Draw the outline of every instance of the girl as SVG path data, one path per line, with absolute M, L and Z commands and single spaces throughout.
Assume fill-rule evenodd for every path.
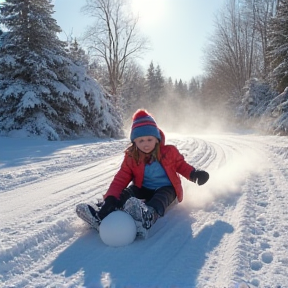
M 125 151 L 125 155 L 120 169 L 115 176 L 108 190 L 104 196 L 104 201 L 100 208 L 85 204 L 79 204 L 76 209 L 78 216 L 97 229 L 102 219 L 115 210 L 122 209 L 129 213 L 136 221 L 141 221 L 144 228 L 149 229 L 155 222 L 160 217 L 164 216 L 166 210 L 175 200 L 181 202 L 183 198 L 183 190 L 179 174 L 191 181 L 200 185 L 206 183 L 209 178 L 209 174 L 201 170 L 197 170 L 192 166 L 188 164 L 175 146 L 171 145 L 165 145 L 165 138 L 164 134 L 158 127 L 153 117 L 146 110 L 140 109 L 135 112 L 132 118 L 133 121 L 130 134 L 131 146 Z

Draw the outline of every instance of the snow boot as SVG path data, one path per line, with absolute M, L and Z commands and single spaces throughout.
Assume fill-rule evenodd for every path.
M 134 197 L 132 197 L 128 199 L 124 205 L 123 209 L 134 218 L 135 221 L 140 221 L 145 229 L 149 230 L 154 223 L 155 223 L 159 216 L 153 207 L 145 205 L 145 203 L 141 200 Z
M 145 205 L 147 208 L 147 209 L 142 211 L 142 219 L 143 227 L 147 229 L 150 229 L 153 224 L 155 223 L 159 216 L 153 207 Z
M 99 231 L 99 226 L 101 222 L 101 220 L 98 215 L 99 210 L 99 206 L 96 204 L 91 203 L 87 204 L 85 203 L 81 203 L 76 206 L 76 212 L 79 218 L 80 218 L 90 225 L 92 227 Z

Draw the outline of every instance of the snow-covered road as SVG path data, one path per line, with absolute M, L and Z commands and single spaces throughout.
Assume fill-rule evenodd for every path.
M 95 231 L 87 227 L 75 214 L 75 204 L 96 200 L 106 191 L 122 160 L 124 150 L 128 140 L 50 142 L 43 140 L 0 138 L 0 287 L 62 287 L 139 287 L 143 288 L 156 287 L 202 288 L 247 287 L 275 287 L 288 288 L 288 138 L 284 137 L 234 133 L 217 135 L 168 135 L 166 142 L 176 145 L 189 163 L 210 173 L 210 180 L 206 185 L 198 186 L 184 179 L 184 200 L 172 209 L 153 226 L 148 240 L 137 240 L 129 246 L 118 248 L 105 246 Z

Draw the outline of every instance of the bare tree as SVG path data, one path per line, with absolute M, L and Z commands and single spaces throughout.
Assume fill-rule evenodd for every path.
M 269 74 L 268 76 L 269 82 L 276 91 L 281 92 L 288 86 L 288 74 L 287 76 L 288 66 L 287 56 L 288 54 L 288 9 L 287 0 L 279 0 L 277 9 L 275 17 L 270 21 L 269 28 L 269 44 L 268 48 L 267 59 L 269 62 Z
M 254 64 L 255 70 L 257 71 L 256 74 L 261 75 L 262 78 L 265 78 L 267 74 L 267 65 L 266 53 L 267 55 L 268 24 L 276 8 L 278 0 L 245 0 L 244 3 L 245 7 L 244 11 L 246 19 L 251 23 L 251 27 L 253 27 L 253 39 L 254 43 L 253 47 L 254 51 L 251 51 L 250 55 L 251 59 L 250 63 L 254 63 L 256 54 L 258 58 L 257 65 Z
M 272 13 L 276 0 L 227 0 L 225 9 L 219 15 L 215 22 L 216 26 L 216 31 L 207 50 L 206 67 L 210 81 L 214 81 L 219 92 L 230 95 L 235 91 L 237 95 L 241 95 L 245 82 L 252 77 L 264 77 L 267 68 L 267 64 L 265 60 L 265 56 L 267 48 L 267 25 Z
M 246 76 L 246 66 L 249 59 L 245 58 L 245 54 L 247 50 L 247 34 L 245 34 L 247 30 L 246 23 L 241 23 L 241 19 L 238 7 L 238 2 L 235 0 L 228 1 L 225 9 L 220 13 L 215 22 L 215 34 L 210 39 L 210 44 L 206 52 L 207 56 L 205 61 L 206 65 L 206 70 L 211 83 L 215 82 L 215 88 L 223 94 L 231 95 L 231 92 L 240 91 L 244 85 Z
M 144 107 L 145 102 L 147 102 L 147 98 L 145 86 L 145 76 L 144 72 L 141 67 L 135 61 L 130 61 L 125 70 L 125 74 L 123 78 L 123 84 L 121 89 L 122 101 L 123 113 L 123 117 L 129 119 L 129 124 L 130 122 L 131 115 L 138 107 Z
M 148 40 L 141 36 L 137 28 L 138 19 L 128 13 L 129 9 L 128 4 L 125 0 L 86 0 L 86 5 L 81 9 L 84 13 L 94 18 L 95 22 L 92 26 L 88 28 L 84 36 L 84 42 L 88 47 L 90 56 L 98 59 L 107 69 L 107 83 L 103 83 L 112 95 L 115 96 L 115 105 L 119 105 L 120 90 L 127 65 L 130 60 L 140 56 L 148 46 Z

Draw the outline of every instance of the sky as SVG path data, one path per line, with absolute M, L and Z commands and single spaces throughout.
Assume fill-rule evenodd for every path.
M 135 14 L 139 14 L 139 28 L 142 34 L 150 39 L 151 50 L 145 54 L 139 61 L 146 72 L 152 60 L 155 67 L 159 65 L 165 77 L 170 77 L 174 80 L 188 81 L 193 77 L 203 74 L 203 50 L 208 42 L 210 35 L 213 34 L 215 17 L 226 1 L 225 0 L 131 0 L 132 10 Z M 61 37 L 66 39 L 66 35 L 70 35 L 73 31 L 73 36 L 79 39 L 87 26 L 93 23 L 93 19 L 88 17 L 81 13 L 81 7 L 85 6 L 85 1 L 73 0 L 54 0 L 54 8 L 55 12 L 54 17 L 63 31 Z
M 131 0 L 131 8 L 134 14 L 139 16 L 138 27 L 143 35 L 149 39 L 151 47 L 150 51 L 145 52 L 142 59 L 138 59 L 139 63 L 146 71 L 152 60 L 155 67 L 159 65 L 165 77 L 172 77 L 173 80 L 180 80 L 188 82 L 193 77 L 200 76 L 203 72 L 203 62 L 205 55 L 203 51 L 208 42 L 210 36 L 213 34 L 215 17 L 227 0 Z M 66 40 L 68 35 L 72 35 L 79 39 L 87 27 L 93 23 L 93 19 L 88 17 L 81 12 L 81 8 L 86 4 L 85 0 L 53 0 L 55 13 L 53 15 L 63 32 L 60 34 L 60 38 Z M 5 1 L 0 0 L 0 4 Z

